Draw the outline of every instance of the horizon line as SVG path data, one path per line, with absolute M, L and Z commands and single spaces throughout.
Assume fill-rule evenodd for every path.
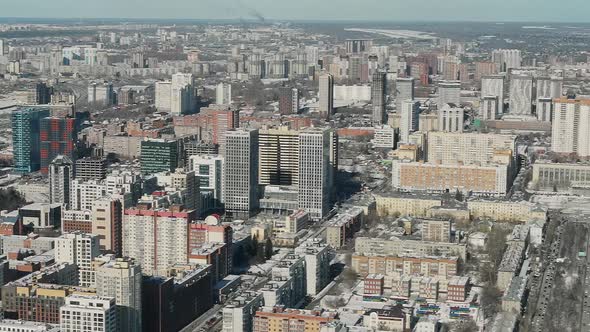
M 0 16 L 0 25 L 2 20 L 16 20 L 20 21 L 35 20 L 53 20 L 72 21 L 79 22 L 85 20 L 97 21 L 95 20 L 123 21 L 127 20 L 132 21 L 181 21 L 185 22 L 194 21 L 214 21 L 245 22 L 262 24 L 281 23 L 376 23 L 478 23 L 501 24 L 533 23 L 554 24 L 579 24 L 590 25 L 590 22 L 577 22 L 573 21 L 569 22 L 546 20 L 493 20 L 461 19 L 457 20 L 453 19 L 440 19 L 436 20 L 418 19 L 397 19 L 393 20 L 373 19 L 350 19 L 346 18 L 338 19 L 312 19 L 264 18 L 264 20 L 252 17 L 216 18 L 165 18 L 143 17 L 80 17 L 76 18 L 72 17 L 46 17 L 40 16 L 36 17 Z

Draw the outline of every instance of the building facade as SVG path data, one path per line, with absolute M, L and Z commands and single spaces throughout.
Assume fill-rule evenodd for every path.
M 14 162 L 16 171 L 22 173 L 28 173 L 40 170 L 41 166 L 41 129 L 40 125 L 41 119 L 49 116 L 49 110 L 42 108 L 22 108 L 12 112 L 11 117 L 12 131 L 13 153 Z

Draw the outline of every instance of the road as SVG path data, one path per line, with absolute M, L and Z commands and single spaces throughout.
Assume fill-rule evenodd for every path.
M 218 304 L 216 304 L 208 311 L 199 317 L 191 323 L 181 330 L 181 332 L 189 332 L 193 331 L 195 332 L 199 331 L 199 329 L 203 327 L 204 324 L 216 315 L 222 309 L 222 305 Z

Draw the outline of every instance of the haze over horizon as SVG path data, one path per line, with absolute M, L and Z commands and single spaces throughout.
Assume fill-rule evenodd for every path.
M 539 0 L 531 4 L 530 0 L 501 0 L 491 1 L 455 0 L 414 0 L 410 2 L 399 0 L 325 0 L 321 1 L 307 0 L 290 1 L 282 0 L 172 0 L 165 1 L 107 0 L 99 2 L 72 2 L 65 0 L 56 0 L 49 2 L 40 2 L 36 0 L 21 0 L 4 4 L 0 17 L 45 18 L 133 18 L 190 19 L 226 19 L 249 18 L 284 20 L 344 20 L 407 21 L 487 21 L 570 22 L 582 23 L 588 21 L 586 14 L 590 9 L 590 2 L 583 0 L 571 0 L 567 2 L 561 2 L 550 0 Z

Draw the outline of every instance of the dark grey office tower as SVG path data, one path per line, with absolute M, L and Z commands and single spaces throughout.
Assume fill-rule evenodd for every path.
M 372 121 L 374 125 L 378 125 L 382 124 L 386 122 L 386 96 L 387 86 L 386 73 L 379 72 L 375 72 L 372 77 L 371 95 L 372 105 Z
M 53 92 L 52 88 L 47 86 L 47 84 L 43 82 L 40 82 L 36 84 L 35 93 L 35 103 L 38 104 L 49 104 L 51 100 L 51 96 Z

